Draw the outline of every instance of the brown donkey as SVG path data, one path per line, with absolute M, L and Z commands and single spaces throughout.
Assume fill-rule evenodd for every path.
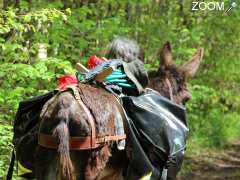
M 58 142 L 57 150 L 39 146 L 36 153 L 36 178 L 39 180 L 51 180 L 55 179 L 66 180 L 94 180 L 98 179 L 105 180 L 113 180 L 122 179 L 122 170 L 127 162 L 125 152 L 116 150 L 110 142 L 91 150 L 70 150 L 70 137 L 76 137 L 91 136 L 91 124 L 89 124 L 89 116 L 73 95 L 72 91 L 66 91 L 52 98 L 45 104 L 41 114 L 41 123 L 39 132 L 54 136 Z M 149 87 L 156 90 L 166 97 L 179 104 L 185 104 L 191 97 L 190 92 L 188 91 L 185 83 L 186 79 L 193 77 L 197 70 L 203 55 L 203 49 L 198 49 L 193 58 L 181 67 L 177 67 L 172 60 L 171 49 L 171 45 L 167 42 L 160 51 L 160 68 L 155 72 L 150 72 L 150 82 Z M 88 109 L 92 116 L 96 125 L 96 135 L 101 136 L 114 134 L 114 118 L 121 113 L 116 104 L 114 97 L 103 89 L 85 84 L 80 84 L 81 94 L 82 101 Z

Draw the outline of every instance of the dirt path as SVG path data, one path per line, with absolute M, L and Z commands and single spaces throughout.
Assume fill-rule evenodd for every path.
M 202 152 L 199 155 L 186 158 L 184 164 L 184 171 L 180 177 L 179 176 L 178 180 L 240 180 L 240 141 L 236 141 L 227 145 L 222 149 L 224 150 L 219 150 L 207 152 Z

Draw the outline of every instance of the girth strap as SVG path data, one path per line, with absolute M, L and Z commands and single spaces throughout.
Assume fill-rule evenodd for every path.
M 90 136 L 80 137 L 70 137 L 69 140 L 69 146 L 70 150 L 79 150 L 94 149 L 98 147 L 102 146 L 107 143 L 113 141 L 123 140 L 126 139 L 126 135 L 112 135 L 101 137 L 97 137 L 96 135 L 96 131 L 95 122 L 93 117 L 90 111 L 83 102 L 81 98 L 79 93 L 79 89 L 75 86 L 68 86 L 68 89 L 72 89 L 74 96 L 78 102 L 81 107 L 87 115 L 89 123 L 91 127 L 91 134 Z M 38 144 L 44 147 L 53 149 L 57 149 L 58 145 L 57 139 L 53 136 L 48 134 L 40 133 L 39 131 L 38 138 Z
M 122 140 L 126 138 L 126 135 L 116 135 L 112 136 L 108 136 L 100 137 L 95 138 L 95 143 L 96 144 L 92 145 L 91 136 L 81 137 L 70 137 L 69 140 L 69 146 L 70 150 L 81 150 L 94 149 L 103 145 L 107 143 L 107 142 L 114 141 Z M 52 149 L 56 149 L 58 148 L 58 144 L 57 140 L 54 136 L 42 133 L 39 133 L 38 137 L 39 145 L 40 145 L 44 147 Z

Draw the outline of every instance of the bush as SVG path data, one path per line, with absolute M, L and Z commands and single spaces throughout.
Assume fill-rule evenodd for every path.
M 240 137 L 239 130 L 240 126 L 239 119 L 240 104 L 239 91 L 240 72 L 239 33 L 240 12 L 235 9 L 227 15 L 225 13 L 208 11 L 200 11 L 194 12 L 190 11 L 191 1 L 148 1 L 144 0 L 138 1 L 118 1 L 114 0 L 92 1 L 74 1 L 66 0 L 64 5 L 60 0 L 50 1 L 34 1 L 30 4 L 21 0 L 18 8 L 9 7 L 5 10 L 0 10 L 0 101 L 1 105 L 0 112 L 0 130 L 2 137 L 0 141 L 1 158 L 0 163 L 0 178 L 5 172 L 11 146 L 11 126 L 19 101 L 43 93 L 56 87 L 56 80 L 59 74 L 74 73 L 72 66 L 79 61 L 85 63 L 87 58 L 92 54 L 103 55 L 107 44 L 113 38 L 117 36 L 127 36 L 136 39 L 146 52 L 146 68 L 155 70 L 159 65 L 157 54 L 159 48 L 165 41 L 170 40 L 174 46 L 174 58 L 180 65 L 200 46 L 205 48 L 205 55 L 197 78 L 189 84 L 193 94 L 193 99 L 188 106 L 191 141 L 206 146 L 220 146 L 230 139 Z M 37 59 L 39 44 L 43 44 L 47 47 L 49 59 L 41 60 Z M 8 1 L 10 5 L 14 1 Z
M 192 85 L 191 89 L 193 93 L 193 99 L 188 105 L 190 130 L 192 138 L 199 144 L 206 146 L 222 146 L 228 140 L 234 138 L 239 137 L 240 133 L 237 129 L 240 127 L 240 124 L 237 119 L 239 118 L 238 111 L 239 113 L 239 98 L 236 98 L 235 94 L 227 90 L 222 90 L 221 92 L 213 88 L 208 87 L 203 85 Z

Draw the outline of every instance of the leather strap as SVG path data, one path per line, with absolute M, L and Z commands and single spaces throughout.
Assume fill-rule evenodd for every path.
M 13 173 L 14 169 L 14 165 L 15 159 L 16 158 L 15 155 L 14 148 L 12 151 L 12 155 L 10 163 L 8 170 L 8 171 L 7 175 L 6 180 L 12 180 Z
M 79 88 L 78 88 L 74 86 L 73 87 L 69 86 L 69 88 L 71 88 L 73 92 L 75 97 L 79 104 L 83 109 L 85 113 L 86 113 L 88 118 L 87 118 L 89 123 L 91 127 L 91 147 L 94 147 L 96 143 L 95 140 L 96 142 L 96 131 L 95 122 L 93 117 L 91 113 L 87 107 L 86 106 L 81 99 L 79 92 Z
M 112 141 L 116 141 L 126 139 L 126 135 L 115 135 L 113 136 L 109 136 L 99 137 L 95 138 L 95 143 L 96 144 L 92 145 L 91 136 L 81 137 L 70 137 L 69 140 L 69 146 L 70 150 L 83 150 L 94 149 L 104 145 L 105 144 Z M 38 139 L 38 144 L 44 147 L 52 149 L 57 149 L 58 147 L 58 142 L 56 138 L 56 137 L 53 136 L 48 134 L 40 133 L 39 132 Z
M 126 139 L 126 135 L 113 135 L 101 137 L 97 137 L 96 135 L 96 131 L 95 122 L 93 117 L 90 111 L 83 102 L 80 96 L 80 88 L 79 88 L 75 86 L 68 86 L 68 89 L 72 89 L 74 96 L 87 115 L 89 123 L 91 127 L 91 134 L 90 136 L 82 137 L 70 137 L 69 140 L 69 146 L 70 150 L 81 150 L 94 149 L 98 147 L 102 146 L 107 143 L 113 141 L 123 140 Z M 40 133 L 39 131 L 38 138 L 38 144 L 42 146 L 47 148 L 56 149 L 58 148 L 58 144 L 57 139 L 53 136 L 48 134 Z

